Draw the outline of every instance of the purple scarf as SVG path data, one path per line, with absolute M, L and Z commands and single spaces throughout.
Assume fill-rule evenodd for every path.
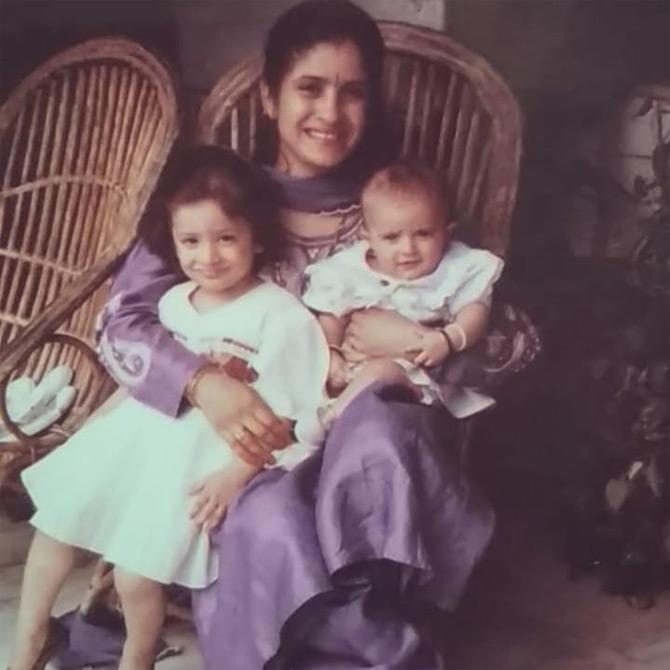
M 343 174 L 343 170 L 334 171 L 317 177 L 300 178 L 291 176 L 272 167 L 264 166 L 266 172 L 276 187 L 281 206 L 293 210 L 312 213 L 328 213 L 350 209 L 359 202 L 362 185 L 362 179 L 352 176 Z

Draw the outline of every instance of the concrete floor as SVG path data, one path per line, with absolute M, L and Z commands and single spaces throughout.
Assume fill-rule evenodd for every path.
M 534 519 L 521 517 L 509 510 L 499 515 L 498 530 L 489 553 L 472 580 L 470 588 L 456 614 L 446 626 L 445 646 L 451 661 L 450 670 L 667 670 L 670 666 L 670 592 L 660 593 L 653 608 L 642 611 L 631 608 L 623 598 L 602 593 L 596 576 L 586 576 L 576 581 L 568 578 L 566 565 L 558 558 L 555 536 L 539 526 Z
M 438 624 L 438 636 L 446 651 L 449 670 L 665 670 L 670 667 L 670 593 L 661 594 L 654 608 L 646 611 L 634 611 L 620 598 L 601 593 L 595 579 L 567 580 L 565 567 L 555 556 L 552 537 L 529 517 L 508 510 L 501 513 L 496 537 L 487 557 L 477 572 L 457 614 Z M 4 667 L 14 624 L 22 567 L 15 565 L 0 569 L 0 668 Z M 159 662 L 158 670 L 198 670 L 201 666 L 194 633 L 182 624 L 169 624 L 164 636 L 170 644 L 183 646 L 183 654 Z M 58 602 L 57 613 L 71 609 L 77 602 L 86 585 L 89 567 L 77 568 Z M 27 539 L 29 531 L 25 525 L 17 529 Z M 225 668 L 229 670 L 256 670 L 239 668 Z

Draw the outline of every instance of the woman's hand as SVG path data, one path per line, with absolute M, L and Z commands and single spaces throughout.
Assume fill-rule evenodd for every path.
M 249 465 L 259 467 L 274 461 L 271 452 L 285 447 L 292 442 L 290 435 L 290 422 L 277 417 L 261 397 L 249 386 L 232 378 L 213 367 L 201 374 L 192 392 L 193 400 L 217 432 L 225 439 L 236 454 Z
M 196 484 L 189 490 L 190 502 L 189 517 L 206 532 L 217 526 L 222 520 L 228 507 L 238 492 L 242 490 L 248 478 L 228 469 L 223 469 L 212 473 Z
M 421 339 L 425 328 L 393 311 L 372 308 L 355 312 L 351 315 L 350 322 L 345 333 L 345 338 L 342 349 L 348 361 L 357 362 L 377 357 L 392 358 L 407 358 L 412 361 L 422 349 Z

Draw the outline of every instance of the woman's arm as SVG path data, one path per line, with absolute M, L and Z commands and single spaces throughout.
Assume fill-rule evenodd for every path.
M 333 314 L 319 313 L 317 318 L 326 338 L 328 345 L 337 348 L 341 347 L 344 339 L 345 332 L 349 319 L 343 316 L 337 316 Z
M 139 401 L 173 417 L 178 414 L 187 384 L 196 371 L 206 362 L 205 358 L 195 354 L 179 343 L 161 323 L 158 316 L 158 301 L 166 291 L 180 281 L 179 276 L 159 257 L 151 252 L 142 241 L 134 246 L 117 275 L 111 288 L 110 297 L 100 317 L 99 350 L 102 362 L 115 380 Z
M 346 331 L 342 348 L 347 360 L 357 361 L 380 357 L 397 358 L 408 358 L 422 364 L 428 362 L 423 358 L 416 359 L 429 346 L 434 344 L 436 350 L 441 341 L 445 343 L 445 337 L 433 329 L 414 322 L 396 312 L 374 308 L 353 313 Z M 457 314 L 455 322 L 462 330 L 447 327 L 447 332 L 455 350 L 460 351 L 478 342 L 485 333 L 490 309 L 486 304 L 476 302 L 462 308 Z M 433 365 L 437 363 L 432 355 L 429 364 Z M 446 350 L 442 359 L 450 352 Z
M 342 348 L 347 359 L 353 362 L 379 357 L 388 358 L 400 358 L 407 357 L 411 358 L 421 350 L 421 343 L 424 327 L 393 311 L 374 308 L 354 312 L 347 327 Z
M 348 384 L 348 374 L 347 363 L 342 350 L 342 345 L 344 340 L 345 332 L 349 320 L 349 316 L 337 316 L 332 314 L 320 313 L 318 316 L 319 323 L 325 335 L 326 340 L 329 346 L 329 366 L 327 388 L 330 395 L 335 396 L 339 394 Z
M 153 253 L 140 241 L 131 251 L 114 282 L 109 300 L 101 316 L 99 350 L 104 364 L 114 379 L 139 401 L 171 416 L 176 416 L 181 408 L 188 385 L 197 375 L 197 384 L 191 384 L 190 395 L 214 427 L 243 459 L 255 465 L 271 460 L 270 451 L 287 446 L 290 440 L 287 428 L 273 413 L 253 389 L 220 371 L 207 367 L 207 359 L 192 352 L 176 340 L 161 323 L 158 316 L 158 301 L 165 291 L 181 279 L 159 256 Z M 235 435 L 244 435 L 242 443 Z

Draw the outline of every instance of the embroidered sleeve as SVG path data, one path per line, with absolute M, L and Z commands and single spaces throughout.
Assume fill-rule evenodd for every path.
M 173 338 L 170 332 L 160 323 L 158 315 L 158 302 L 163 293 L 181 279 L 161 260 L 140 241 L 131 251 L 117 275 L 111 289 L 109 300 L 103 309 L 98 322 L 98 349 L 101 360 L 114 379 L 138 400 L 170 416 L 177 416 L 185 387 L 192 374 L 205 362 L 202 357 L 191 352 Z

